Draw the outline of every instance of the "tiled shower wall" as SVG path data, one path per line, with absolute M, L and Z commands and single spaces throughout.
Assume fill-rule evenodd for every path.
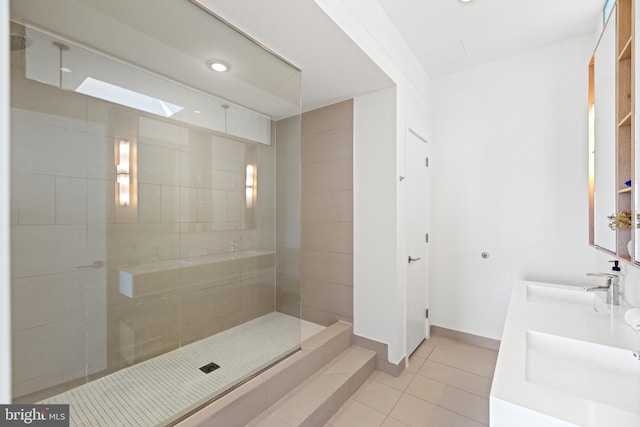
M 302 114 L 302 246 L 303 250 L 302 275 L 303 279 L 302 314 L 303 319 L 324 325 L 328 325 L 338 320 L 353 321 L 353 101 L 349 100 Z
M 188 258 L 260 248 L 274 250 L 274 222 L 265 221 L 258 215 L 259 228 L 254 227 L 253 212 L 246 208 L 245 185 L 245 169 L 248 162 L 257 163 L 259 196 L 255 209 L 264 201 L 264 213 L 273 207 L 273 182 L 263 181 L 262 174 L 273 177 L 273 148 L 238 142 L 203 131 L 139 117 L 137 135 L 139 207 L 139 224 L 134 224 L 130 235 L 128 226 L 115 224 L 108 234 L 112 238 L 108 243 L 109 259 L 116 266 L 129 263 L 131 259 L 152 264 L 154 256 L 164 259 Z M 203 275 L 193 280 L 186 272 L 158 277 L 158 293 L 148 292 L 138 298 L 130 298 L 119 291 L 117 269 L 108 269 L 108 305 L 107 344 L 109 370 L 116 370 L 172 350 L 273 311 L 275 307 L 275 266 L 273 255 L 266 264 L 263 260 L 245 269 L 218 269 L 215 275 Z M 115 120 L 115 126 L 125 123 L 126 119 Z M 116 212 L 131 209 L 116 206 Z M 126 127 L 117 134 L 128 133 Z
M 301 170 L 300 166 L 301 150 L 300 142 L 301 128 L 301 116 L 294 116 L 277 122 L 275 127 L 276 131 L 276 162 L 278 166 L 278 172 L 276 178 L 276 185 L 278 189 L 276 197 L 277 203 L 276 225 L 277 231 L 277 257 L 276 290 L 277 294 L 276 303 L 277 311 L 300 318 L 301 308 L 301 265 L 302 253 L 301 230 Z
M 23 70 L 17 64 L 12 70 L 12 179 L 11 222 L 12 252 L 12 334 L 14 398 L 64 384 L 63 389 L 154 356 L 275 310 L 275 264 L 262 261 L 245 271 L 230 270 L 187 287 L 178 286 L 132 299 L 119 292 L 119 266 L 229 252 L 233 241 L 237 250 L 275 248 L 275 151 L 273 147 L 234 141 L 202 130 L 146 116 L 124 108 L 25 79 Z M 131 206 L 121 207 L 115 201 L 115 145 L 122 137 L 132 141 L 133 181 Z M 245 165 L 249 161 L 257 163 L 259 195 L 251 211 L 245 204 Z

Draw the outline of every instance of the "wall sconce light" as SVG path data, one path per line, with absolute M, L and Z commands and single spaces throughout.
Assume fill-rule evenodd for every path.
M 130 203 L 130 143 L 126 140 L 120 140 L 118 147 L 118 152 L 116 170 L 116 179 L 119 186 L 119 202 L 120 206 L 128 206 Z
M 255 185 L 255 168 L 253 164 L 247 164 L 246 169 L 246 208 L 252 208 L 253 204 L 254 191 Z

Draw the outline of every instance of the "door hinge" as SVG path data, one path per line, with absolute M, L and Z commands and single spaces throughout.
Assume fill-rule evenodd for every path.
M 425 162 L 425 166 L 428 167 L 429 167 L 429 158 L 427 157 Z
M 426 317 L 428 320 L 429 316 L 429 310 L 427 307 L 426 312 Z
M 425 242 L 428 243 L 429 241 L 429 235 L 427 232 L 425 235 Z

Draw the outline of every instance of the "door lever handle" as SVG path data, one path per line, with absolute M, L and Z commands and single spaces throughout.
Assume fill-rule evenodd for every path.
M 95 261 L 89 265 L 78 266 L 75 268 L 79 270 L 86 269 L 96 269 L 100 268 L 104 266 L 104 262 L 97 260 Z
M 418 260 L 422 260 L 421 259 L 420 257 L 416 258 L 412 258 L 410 255 L 408 258 L 408 263 L 420 261 Z

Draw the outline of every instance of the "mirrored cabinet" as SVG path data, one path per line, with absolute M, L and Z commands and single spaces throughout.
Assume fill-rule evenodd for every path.
M 590 135 L 590 195 L 592 204 L 591 208 L 590 235 L 591 244 L 614 253 L 616 252 L 616 233 L 609 228 L 607 216 L 614 212 L 616 208 L 615 183 L 616 179 L 615 150 L 617 124 L 616 115 L 616 77 L 617 61 L 616 46 L 617 24 L 616 8 L 614 7 L 606 22 L 590 64 L 590 106 L 589 110 L 591 130 Z
M 604 18 L 606 22 L 589 66 L 590 163 L 590 244 L 640 266 L 639 233 L 640 195 L 637 184 L 640 173 L 636 169 L 636 156 L 640 155 L 640 150 L 637 146 L 640 135 L 636 135 L 636 99 L 640 99 L 636 92 L 636 82 L 640 77 L 636 74 L 635 59 L 640 53 L 634 39 L 638 12 L 633 0 L 617 0 L 609 15 Z
M 631 260 L 632 256 L 632 223 L 631 219 L 632 193 L 632 173 L 633 169 L 632 160 L 632 142 L 634 135 L 634 79 L 633 74 L 634 70 L 633 33 L 633 0 L 618 0 L 617 11 L 617 75 L 616 84 L 617 126 L 616 149 L 616 212 L 609 220 L 616 232 L 616 252 L 619 257 Z
M 631 188 L 627 196 L 629 200 L 632 227 L 630 231 L 631 239 L 629 256 L 633 259 L 633 263 L 640 266 L 640 153 L 640 125 L 638 121 L 636 102 L 640 102 L 640 83 L 640 66 L 635 66 L 636 59 L 631 63 L 632 89 L 634 96 L 634 113 L 632 116 L 632 133 L 633 137 L 630 143 L 630 149 L 629 156 L 627 160 L 630 166 L 629 174 L 631 177 Z M 632 1 L 631 8 L 632 24 L 631 33 L 635 40 L 632 39 L 631 45 L 631 50 L 635 58 L 640 58 L 640 43 L 637 43 L 636 31 L 640 31 L 640 9 L 634 0 Z

